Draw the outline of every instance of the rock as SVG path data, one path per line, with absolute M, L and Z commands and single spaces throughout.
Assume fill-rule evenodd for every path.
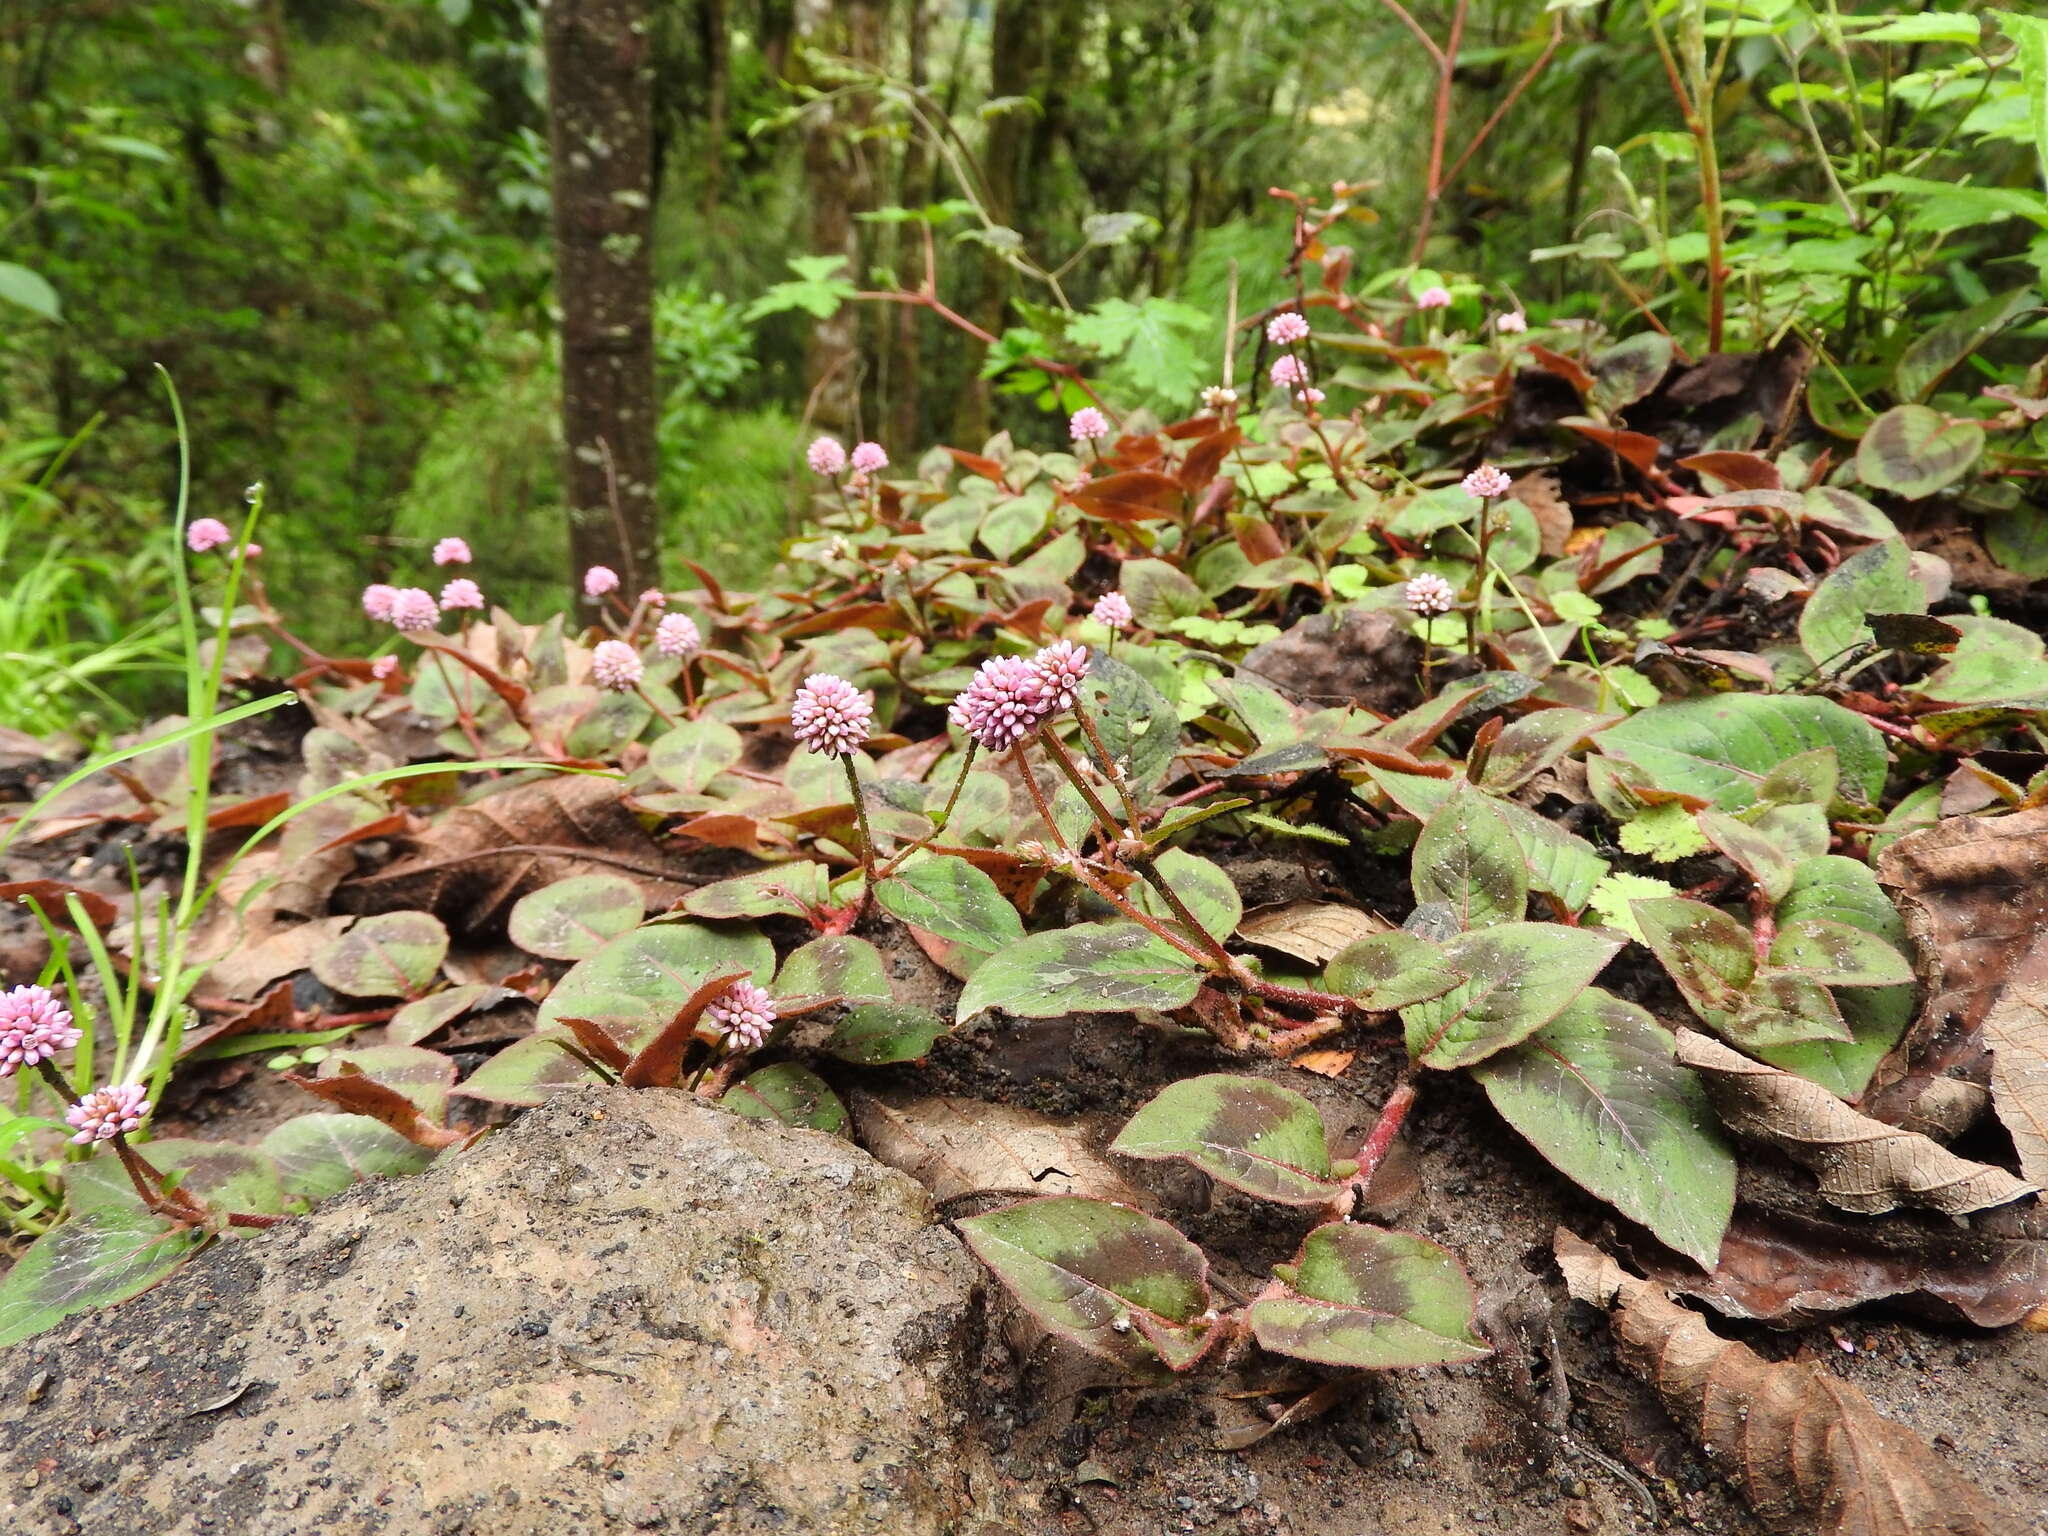
M 1413 703 L 1421 655 L 1420 642 L 1407 630 L 1407 614 L 1342 606 L 1306 617 L 1279 637 L 1249 651 L 1239 668 L 1312 707 L 1356 704 L 1394 714 Z
M 933 1215 L 922 1188 L 841 1139 L 731 1115 L 679 1092 L 572 1090 L 419 1179 L 361 1185 L 297 1222 L 217 1246 L 146 1296 L 17 1345 L 0 1360 L 0 1530 L 289 1536 L 318 1531 L 563 1536 L 609 1531 L 946 1534 L 972 1529 L 963 1396 L 978 1327 L 980 1270 Z

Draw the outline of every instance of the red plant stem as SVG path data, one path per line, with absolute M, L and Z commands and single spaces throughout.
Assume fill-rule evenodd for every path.
M 1562 40 L 1563 15 L 1560 11 L 1553 18 L 1551 35 L 1540 55 L 1516 82 L 1499 105 L 1476 133 L 1460 155 L 1444 173 L 1445 184 L 1455 179 L 1466 164 L 1554 55 Z
M 1094 875 L 1066 841 L 1041 790 L 1019 743 L 1012 747 L 1013 758 L 1036 808 L 1066 860 L 1064 868 L 1095 894 L 1190 958 L 1208 966 L 1212 964 L 1211 957 L 1138 908 Z
M 1135 831 L 1141 826 L 1142 818 L 1124 775 L 1113 756 L 1106 747 L 1091 716 L 1078 697 L 1073 711 L 1124 806 L 1128 826 Z M 1112 646 L 1115 637 L 1112 631 Z
M 1456 61 L 1470 0 L 1456 0 L 1446 45 L 1439 47 L 1398 0 L 1382 0 L 1424 44 L 1437 67 L 1438 79 L 1433 111 L 1430 152 L 1426 174 L 1424 199 L 1410 261 L 1418 266 L 1426 253 L 1437 205 L 1444 185 L 1443 163 Z
M 1081 773 L 1078 765 L 1050 729 L 1042 729 L 1038 737 L 1049 757 L 1087 803 L 1098 824 L 1105 848 L 1113 848 L 1121 835 L 1114 816 Z
M 684 657 L 679 675 L 684 691 L 687 715 L 693 720 L 698 719 L 699 711 L 695 690 L 692 659 Z
M 658 716 L 671 728 L 679 726 L 680 722 L 657 702 L 642 685 L 636 684 L 633 692 Z
M 930 832 L 899 851 L 879 873 L 877 879 L 886 878 L 895 872 L 911 854 L 931 844 L 945 829 L 957 804 L 979 747 L 979 741 L 970 738 L 960 770 L 946 803 L 936 817 Z
M 874 842 L 865 807 L 864 795 L 850 754 L 842 754 L 841 760 L 855 809 L 861 841 L 860 857 L 864 876 L 863 893 L 854 916 L 855 924 L 864 916 L 873 900 L 877 880 L 874 862 Z
M 1358 1153 L 1358 1168 L 1350 1180 L 1361 1192 L 1365 1190 L 1401 1129 L 1418 1093 L 1412 1078 L 1404 1076 L 1383 1107 L 1378 1119 Z

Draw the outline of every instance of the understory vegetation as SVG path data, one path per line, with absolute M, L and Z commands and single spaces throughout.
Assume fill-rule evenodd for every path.
M 710 29 L 656 40 L 678 63 L 654 315 L 665 549 L 657 577 L 567 567 L 530 9 L 444 1 L 294 27 L 260 66 L 221 62 L 241 7 L 154 8 L 58 37 L 12 136 L 0 460 L 9 798 L 0 861 L 26 965 L 0 1000 L 0 1207 L 24 1246 L 0 1284 L 0 1344 L 152 1286 L 210 1241 L 242 1241 L 369 1176 L 414 1174 L 574 1084 L 683 1089 L 745 1114 L 879 1145 L 863 1095 L 938 1066 L 957 1081 L 992 1023 L 1101 1016 L 1170 1048 L 1174 1070 L 1114 1087 L 1121 1128 L 1098 1161 L 1179 1162 L 1297 1222 L 1260 1268 L 1207 1253 L 1114 1177 L 1059 1195 L 992 1186 L 942 1214 L 1038 1325 L 1139 1375 L 1228 1369 L 1256 1348 L 1326 1372 L 1269 1411 L 1276 1427 L 1315 1415 L 1351 1371 L 1465 1363 L 1491 1351 L 1453 1228 L 1441 1242 L 1371 1220 L 1374 1187 L 1412 1114 L 1455 1077 L 1669 1274 L 1716 1275 L 1746 1169 L 1790 1167 L 1844 1247 L 1895 1210 L 2001 1220 L 2048 1183 L 2048 1021 L 2012 955 L 1966 954 L 1914 851 L 1976 823 L 2031 831 L 2047 802 L 2048 22 L 2014 11 L 1891 11 L 1800 0 L 1416 7 L 994 7 L 994 25 L 930 4 L 931 31 L 808 37 Z M 161 1133 L 161 1121 L 257 1069 L 305 1098 L 246 1138 Z M 1559 1254 L 1575 1294 L 1669 1331 L 1664 1293 L 1566 1233 Z M 1795 1496 L 1820 1529 L 1862 1531 L 1829 1488 L 1906 1473 L 1894 1447 Z M 837 248 L 789 237 L 823 174 L 858 183 Z M 171 39 L 157 88 L 90 102 L 80 82 Z M 1364 1134 L 1342 1137 L 1306 1091 L 1372 1075 Z M 1979 1500 L 1909 1435 L 1925 1487 L 1969 1526 Z M 1365 13 L 1382 59 L 1324 45 Z M 1940 1236 L 1901 1226 L 1895 1242 L 1933 1265 Z M 1398 144 L 1400 177 L 1350 179 Z M 1982 1323 L 2042 1315 L 2031 1291 Z

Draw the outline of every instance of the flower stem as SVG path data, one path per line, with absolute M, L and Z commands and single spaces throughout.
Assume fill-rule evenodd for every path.
M 944 831 L 956 806 L 979 746 L 978 741 L 970 738 L 960 770 L 945 805 L 935 818 L 931 831 L 899 851 L 879 873 L 877 878 L 885 878 L 894 873 L 911 854 L 927 846 Z
M 865 878 L 863 893 L 854 919 L 857 923 L 866 913 L 873 899 L 877 876 L 874 863 L 874 842 L 867 815 L 864 795 L 850 754 L 841 754 L 840 758 L 854 806 L 861 840 L 860 857 Z
M 1126 779 L 1113 756 L 1107 749 L 1090 714 L 1077 697 L 1073 711 L 1104 769 L 1106 775 L 1118 793 L 1125 809 L 1128 825 L 1134 832 L 1141 827 L 1141 816 Z
M 1039 738 L 1051 759 L 1087 803 L 1098 822 L 1105 847 L 1113 849 L 1121 834 L 1113 815 L 1081 773 L 1078 765 L 1050 729 L 1042 729 Z

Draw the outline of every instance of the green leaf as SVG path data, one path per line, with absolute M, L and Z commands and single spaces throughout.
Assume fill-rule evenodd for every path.
M 921 853 L 910 857 L 896 873 L 878 883 L 875 894 L 876 904 L 923 936 L 924 948 L 939 965 L 964 981 L 988 958 L 1023 939 L 1023 925 L 1014 906 L 1002 896 L 991 877 L 962 858 Z
M 1639 773 L 1623 777 L 1663 790 L 1697 796 L 1724 810 L 1740 810 L 1754 803 L 1765 780 L 1778 765 L 1802 753 L 1832 747 L 1838 756 L 1843 797 L 1874 805 L 1887 772 L 1888 758 L 1882 735 L 1865 720 L 1830 700 L 1789 695 L 1726 694 L 1654 705 L 1605 730 L 1594 738 L 1603 753 L 1631 765 Z
M 1869 546 L 1844 560 L 1822 580 L 1807 601 L 1799 623 L 1800 642 L 1816 668 L 1839 663 L 1846 652 L 1859 643 L 1872 643 L 1872 631 L 1866 616 L 1871 613 L 1926 612 L 1927 591 L 1911 572 L 1911 553 L 1903 539 L 1894 538 Z
M 750 322 L 778 312 L 801 310 L 819 319 L 831 318 L 844 301 L 858 297 L 858 288 L 841 274 L 848 263 L 846 256 L 794 257 L 788 264 L 798 275 L 798 279 L 771 286 L 748 306 L 744 318 Z
M 1925 402 L 1951 370 L 2021 315 L 2038 306 L 2041 298 L 2034 287 L 2021 287 L 1950 314 L 1921 334 L 1900 356 L 1893 373 L 1895 396 L 1907 402 Z
M 1673 361 L 1674 349 L 1671 339 L 1658 331 L 1644 330 L 1601 352 L 1592 361 L 1591 371 L 1595 381 L 1588 402 L 1608 417 L 1647 395 L 1661 381 Z
M 24 308 L 41 317 L 53 321 L 61 321 L 61 308 L 56 290 L 38 273 L 15 263 L 0 261 L 0 299 Z
M 1159 854 L 1154 867 L 1212 937 L 1223 938 L 1234 932 L 1243 914 L 1242 901 L 1234 881 L 1222 868 L 1211 861 L 1175 848 Z M 1140 881 L 1130 892 L 1140 910 L 1164 922 L 1179 924 L 1178 917 L 1149 881 Z
M 793 1128 L 816 1130 L 847 1137 L 850 1118 L 843 1103 L 820 1077 L 798 1063 L 782 1062 L 757 1071 L 726 1092 L 719 1103 L 743 1117 L 773 1120 Z
M 1901 1039 L 1914 1011 L 1915 987 L 1904 985 L 1874 989 L 1854 988 L 1836 1000 L 1852 1038 L 1846 1042 L 1819 1042 L 1758 1051 L 1766 1063 L 1801 1075 L 1846 1099 L 1862 1094 L 1879 1062 Z M 1776 914 L 1781 926 L 1807 919 L 1821 919 L 1849 925 L 1883 940 L 1902 955 L 1910 954 L 1903 921 L 1866 863 L 1839 854 L 1805 858 Z
M 1161 1092 L 1130 1119 L 1109 1150 L 1146 1160 L 1181 1159 L 1227 1184 L 1261 1198 L 1289 1204 L 1311 1205 L 1330 1201 L 1342 1186 L 1332 1171 L 1323 1119 L 1305 1096 L 1274 1082 L 1228 1074 L 1211 1074 L 1180 1080 Z
M 970 1248 L 1041 1324 L 1085 1349 L 1135 1368 L 1155 1363 L 1159 1339 L 1185 1334 L 1210 1307 L 1206 1260 L 1201 1251 L 1170 1225 L 1125 1206 L 1078 1196 L 1053 1196 L 1008 1206 L 955 1224 Z
M 1294 1264 L 1274 1267 L 1289 1293 L 1256 1301 L 1246 1314 L 1260 1345 L 1270 1351 L 1335 1366 L 1370 1369 L 1389 1369 L 1473 1361 L 1492 1352 L 1476 1331 L 1473 1288 L 1461 1265 L 1445 1248 L 1418 1236 L 1345 1222 L 1331 1222 L 1311 1232 Z
M 1870 502 L 1845 488 L 1824 485 L 1811 487 L 1805 491 L 1800 516 L 1804 520 L 1863 539 L 1874 541 L 1898 537 L 1898 529 L 1891 519 Z
M 1598 882 L 1605 876 L 1610 866 L 1585 839 L 1513 800 L 1495 799 L 1491 804 L 1514 834 L 1528 867 L 1531 889 L 1555 895 L 1566 909 L 1575 913 L 1584 908 Z
M 2016 45 L 2021 69 L 2028 122 L 2044 180 L 2048 180 L 2048 19 L 2015 11 L 1993 11 L 2002 28 Z
M 1442 964 L 1467 978 L 1446 994 L 1401 1009 L 1410 1055 L 1423 1064 L 1443 1071 L 1470 1065 L 1531 1035 L 1556 1016 L 1591 983 L 1624 942 L 1617 937 L 1587 929 L 1544 923 L 1514 922 L 1455 936 L 1441 947 Z
M 1465 978 L 1444 965 L 1441 947 L 1407 931 L 1373 934 L 1351 943 L 1330 960 L 1323 982 L 1328 989 L 1354 999 L 1360 1008 L 1370 1011 L 1392 1011 L 1445 994 Z
M 1866 431 L 1857 449 L 1857 472 L 1864 483 L 1913 500 L 1924 499 L 1959 479 L 1977 463 L 1985 446 L 1985 430 L 1973 420 L 1951 420 L 1928 406 L 1908 403 L 1886 410 Z
M 2000 566 L 2035 581 L 2048 578 L 2048 515 L 2031 506 L 2022 505 L 2009 510 L 1992 513 L 1986 517 L 1984 526 L 1985 540 L 1989 553 Z
M 436 917 L 421 911 L 396 911 L 362 918 L 315 953 L 309 967 L 322 983 L 347 997 L 368 998 L 417 995 L 433 979 L 446 955 L 449 942 L 446 929 Z
M 891 1002 L 893 998 L 881 953 L 868 941 L 848 935 L 828 935 L 810 941 L 790 954 L 783 962 L 771 989 L 779 999 L 805 995 L 838 996 L 849 1002 Z
M 563 1046 L 575 1043 L 567 1029 L 554 1029 L 516 1042 L 497 1053 L 451 1091 L 456 1095 L 494 1103 L 530 1107 L 543 1103 L 550 1095 L 565 1088 L 589 1083 L 595 1080 L 589 1069 Z M 569 1016 L 578 1016 L 572 1007 Z
M 1173 704 L 1138 672 L 1114 656 L 1100 655 L 1092 662 L 1083 693 L 1104 745 L 1133 783 L 1148 788 L 1157 784 L 1171 764 L 1180 744 L 1180 722 Z M 1090 758 L 1100 761 L 1092 741 L 1087 742 Z M 1127 582 L 1130 565 L 1125 566 Z
M 737 730 L 722 721 L 702 718 L 683 722 L 657 739 L 649 750 L 647 767 L 667 784 L 682 793 L 701 793 L 716 776 L 737 764 L 743 754 L 743 742 Z
M 582 960 L 596 953 L 603 944 L 638 926 L 646 912 L 639 888 L 620 875 L 590 874 L 560 880 L 528 893 L 514 905 L 508 923 L 510 940 L 528 953 L 558 960 Z
M 1176 620 L 1205 613 L 1209 606 L 1207 598 L 1193 580 L 1177 567 L 1159 559 L 1146 558 L 1122 562 L 1120 569 L 1120 589 L 1128 600 L 1138 623 L 1148 629 L 1165 630 Z
M 719 975 L 748 972 L 758 984 L 768 982 L 776 960 L 769 940 L 753 928 L 711 928 L 697 923 L 648 924 L 607 942 L 596 954 L 572 967 L 541 1005 L 536 1023 L 544 1030 L 564 1016 L 591 1019 L 630 1053 L 648 1045 L 700 985 Z
M 1770 950 L 1769 963 L 1780 970 L 1803 972 L 1828 986 L 1867 987 L 1910 985 L 1914 979 L 1912 966 L 1903 954 L 1883 939 L 1847 924 L 1824 919 L 1802 918 L 1782 924 Z
M 267 1133 L 258 1145 L 275 1165 L 288 1194 L 318 1201 L 373 1178 L 407 1176 L 423 1171 L 436 1154 L 413 1143 L 378 1121 L 360 1115 L 324 1112 L 298 1116 Z
M 949 1027 L 929 1008 L 891 1003 L 873 1003 L 854 1008 L 839 1022 L 824 1049 L 837 1058 L 860 1065 L 880 1065 L 919 1060 L 926 1056 L 935 1042 L 949 1032 Z
M 1671 801 L 1649 806 L 1623 825 L 1617 838 L 1623 851 L 1664 863 L 1672 863 L 1705 851 L 1710 844 L 1692 815 L 1681 802 Z
M 1796 870 L 1796 858 L 1763 830 L 1720 812 L 1706 811 L 1698 814 L 1696 823 L 1714 847 L 1738 866 L 1773 901 L 1780 899 L 1790 887 Z
M 1472 1069 L 1498 1112 L 1561 1172 L 1655 1234 L 1661 1241 L 1711 1270 L 1733 1209 L 1736 1163 L 1696 1077 L 1675 1061 L 1673 1035 L 1642 1008 L 1591 987 L 1554 1020 L 1526 1041 Z
M 1929 11 L 1924 13 L 1882 18 L 1867 18 L 1878 23 L 1858 32 L 1856 40 L 1860 42 L 1924 43 L 1943 42 L 1976 45 L 1980 39 L 1980 24 L 1977 17 L 1967 13 L 1944 11 Z M 1843 18 L 1851 25 L 1858 24 L 1859 18 Z
M 1807 977 L 1776 970 L 1759 971 L 1735 1012 L 1709 1022 L 1730 1041 L 1752 1050 L 1780 1047 L 1819 1040 L 1846 1042 L 1851 1038 L 1839 1008 L 1828 989 Z
M 407 1004 L 394 1014 L 385 1031 L 385 1039 L 393 1044 L 415 1045 L 481 1003 L 493 993 L 505 994 L 498 988 L 485 984 L 464 984 L 434 992 Z M 219 1043 L 223 1046 L 232 1046 L 247 1037 L 231 1036 Z
M 823 866 L 805 861 L 774 865 L 698 887 L 685 896 L 682 909 L 697 917 L 723 920 L 776 915 L 803 917 L 830 900 L 828 875 Z
M 1473 789 L 1462 790 L 1424 824 L 1412 854 L 1411 883 L 1418 903 L 1442 902 L 1449 906 L 1463 929 L 1519 920 L 1526 915 L 1529 890 L 1529 868 L 1519 841 L 1489 797 Z
M 1738 1009 L 1756 971 L 1755 942 L 1750 930 L 1723 910 L 1685 897 L 1635 900 L 1631 908 L 1646 942 L 1696 1013 L 1709 1020 Z
M 169 1223 L 144 1211 L 138 1206 L 103 1208 L 70 1220 L 41 1236 L 24 1251 L 0 1281 L 0 1348 L 47 1330 L 76 1313 L 117 1303 L 143 1292 L 178 1268 L 204 1242 L 204 1234 L 192 1229 L 173 1229 Z
M 1046 1018 L 1079 1013 L 1179 1008 L 1192 1000 L 1205 974 L 1186 956 L 1141 926 L 1127 922 L 1082 925 L 1028 936 L 977 967 L 962 992 L 955 1010 L 959 1023 L 993 1007 L 1021 1017 Z

